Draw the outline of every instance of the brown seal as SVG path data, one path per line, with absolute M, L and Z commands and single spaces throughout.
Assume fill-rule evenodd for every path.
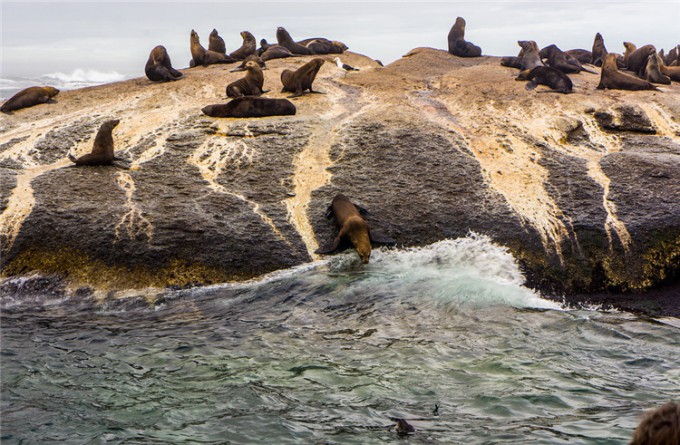
M 209 45 L 208 50 L 224 55 L 226 54 L 226 46 L 223 38 L 219 35 L 217 30 L 213 29 L 209 36 Z
M 261 69 L 266 70 L 267 68 L 265 62 L 261 57 L 256 54 L 252 54 L 249 56 L 245 58 L 242 62 L 240 66 L 229 71 L 232 72 L 245 71 L 245 67 L 247 63 L 247 62 L 252 61 L 256 63 L 260 66 Z
M 448 53 L 461 57 L 480 57 L 482 52 L 481 48 L 465 40 L 464 38 L 466 22 L 462 17 L 457 17 L 457 18 L 448 35 Z
M 172 67 L 170 58 L 165 47 L 161 45 L 157 45 L 151 52 L 145 67 L 145 73 L 148 79 L 152 81 L 174 81 L 184 78 L 183 74 Z
M 209 105 L 203 108 L 202 112 L 207 115 L 213 117 L 228 117 L 239 118 L 262 117 L 284 115 L 296 115 L 296 108 L 293 103 L 286 99 L 276 99 L 248 96 L 244 96 L 232 100 L 225 104 L 217 104 Z
M 58 94 L 59 90 L 50 86 L 33 86 L 20 91 L 9 99 L 0 107 L 0 111 L 7 113 L 24 108 L 30 107 L 39 104 L 53 102 L 52 98 Z
M 275 44 L 277 45 L 267 45 L 266 48 L 260 55 L 263 61 L 266 61 L 274 59 L 293 57 L 295 55 L 289 50 L 281 45 Z
M 368 263 L 371 253 L 372 248 L 371 243 L 375 243 L 391 245 L 397 244 L 395 240 L 375 230 L 371 230 L 361 214 L 366 214 L 366 210 L 354 205 L 344 194 L 337 194 L 333 199 L 326 213 L 326 217 L 329 219 L 333 216 L 339 229 L 338 235 L 330 242 L 316 250 L 315 253 L 320 254 L 329 254 L 353 246 L 364 264 Z
M 636 45 L 630 42 L 623 42 L 625 49 L 623 56 L 624 67 L 625 66 L 627 67 L 629 56 L 637 49 Z
M 538 84 L 547 86 L 556 92 L 567 94 L 572 92 L 572 87 L 573 87 L 571 79 L 562 71 L 552 67 L 538 66 L 531 69 L 526 77 L 529 81 L 526 86 L 526 90 L 533 90 Z
M 290 35 L 286 29 L 282 27 L 278 27 L 277 30 L 276 35 L 279 45 L 286 47 L 291 53 L 298 55 L 313 55 L 312 51 L 308 48 L 295 42 Z
M 597 67 L 601 67 L 608 52 L 605 46 L 603 36 L 598 32 L 595 37 L 591 53 L 592 55 L 591 63 Z
M 636 49 L 630 53 L 626 60 L 624 55 L 624 61 L 626 65 L 627 69 L 635 73 L 639 76 L 643 78 L 645 77 L 645 71 L 648 59 L 651 55 L 656 54 L 656 48 L 652 45 L 645 45 L 641 47 Z
M 652 83 L 660 84 L 664 84 L 668 85 L 671 84 L 671 78 L 660 72 L 660 67 L 663 63 L 663 62 L 658 54 L 654 53 L 653 55 L 649 56 L 646 67 L 645 71 L 646 75 L 646 80 Z
M 661 445 L 680 444 L 680 403 L 669 402 L 654 410 L 650 410 L 646 412 L 634 432 L 629 445 Z
M 243 40 L 242 46 L 234 52 L 230 53 L 230 57 L 236 60 L 244 60 L 249 56 L 257 52 L 257 43 L 255 37 L 250 32 L 246 31 L 242 31 L 240 34 Z
M 301 96 L 307 89 L 311 93 L 315 93 L 312 88 L 312 84 L 319 70 L 324 63 L 324 59 L 319 58 L 315 58 L 295 71 L 289 70 L 284 70 L 281 75 L 281 79 L 283 86 L 282 92 L 288 91 L 294 93 L 291 97 Z
M 201 65 L 205 66 L 213 64 L 224 63 L 232 63 L 235 61 L 229 57 L 214 51 L 206 50 L 200 43 L 198 35 L 193 29 L 190 36 L 190 44 L 193 66 L 197 66 Z
M 680 82 L 680 66 L 667 66 L 663 63 L 659 63 L 660 72 L 664 75 L 668 76 L 671 80 L 676 82 Z
M 520 51 L 521 56 L 520 66 L 520 70 L 523 71 L 531 69 L 537 66 L 544 66 L 540 56 L 540 52 L 538 47 L 535 41 L 518 41 L 518 45 L 522 48 L 521 53 Z
M 349 48 L 343 43 L 338 41 L 331 41 L 327 39 L 321 38 L 313 39 L 304 45 L 308 48 L 315 54 L 341 54 Z
M 575 73 L 579 73 L 583 71 L 589 72 L 595 75 L 595 72 L 583 68 L 578 60 L 568 55 L 555 45 L 552 44 L 540 50 L 539 55 L 542 59 L 547 59 L 549 66 L 559 70 L 566 74 Z
M 96 135 L 91 153 L 82 156 L 77 158 L 69 154 L 68 158 L 78 166 L 85 165 L 91 166 L 96 165 L 112 165 L 114 160 L 120 160 L 114 156 L 114 147 L 112 133 L 113 129 L 119 124 L 119 119 L 107 121 L 102 124 Z
M 616 59 L 618 55 L 611 53 L 605 57 L 605 60 L 602 66 L 600 81 L 597 87 L 599 89 L 611 89 L 634 90 L 657 90 L 657 87 L 649 82 L 619 71 Z
M 263 89 L 264 77 L 262 70 L 257 63 L 253 61 L 248 61 L 245 66 L 246 72 L 246 76 L 227 85 L 226 90 L 227 97 L 254 96 L 258 96 L 264 93 Z
M 592 59 L 592 52 L 584 49 L 573 49 L 565 51 L 565 53 L 579 61 L 581 63 L 591 63 Z

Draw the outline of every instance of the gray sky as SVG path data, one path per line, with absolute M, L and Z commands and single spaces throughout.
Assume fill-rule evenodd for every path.
M 581 48 L 590 49 L 596 32 L 602 33 L 609 52 L 623 52 L 623 40 L 640 45 L 650 43 L 667 50 L 680 42 L 680 1 L 613 1 L 585 2 L 563 1 L 397 2 L 283 2 L 137 2 L 35 2 L 2 0 L 2 76 L 33 77 L 57 72 L 70 73 L 77 69 L 119 73 L 128 76 L 143 76 L 143 68 L 150 51 L 155 45 L 162 44 L 167 48 L 175 67 L 185 68 L 190 60 L 189 37 L 190 30 L 195 28 L 207 48 L 209 31 L 216 27 L 226 41 L 228 53 L 241 45 L 240 31 L 249 29 L 255 36 L 275 43 L 275 27 L 284 26 L 296 40 L 318 36 L 343 41 L 354 51 L 390 63 L 417 46 L 425 46 L 446 49 L 448 31 L 458 15 L 467 20 L 466 39 L 480 46 L 487 55 L 517 55 L 517 40 L 536 40 L 541 47 L 554 43 L 563 49 Z

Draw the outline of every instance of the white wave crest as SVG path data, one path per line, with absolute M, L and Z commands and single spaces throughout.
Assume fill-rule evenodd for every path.
M 90 69 L 86 70 L 78 68 L 69 74 L 60 72 L 53 73 L 44 75 L 43 77 L 67 83 L 86 83 L 99 84 L 119 81 L 124 80 L 126 76 L 115 71 L 105 72 Z

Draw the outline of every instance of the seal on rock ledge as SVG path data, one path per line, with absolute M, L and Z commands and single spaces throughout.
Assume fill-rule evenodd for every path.
M 319 58 L 315 58 L 295 71 L 289 70 L 287 69 L 282 72 L 281 79 L 283 86 L 282 92 L 290 92 L 294 93 L 291 97 L 297 97 L 302 95 L 307 90 L 312 93 L 315 93 L 312 88 L 312 84 L 317 74 L 321 67 L 325 62 L 324 59 Z
M 265 98 L 250 96 L 244 96 L 235 99 L 225 104 L 215 104 L 206 106 L 202 110 L 203 113 L 211 117 L 230 117 L 239 118 L 262 117 L 285 115 L 296 115 L 296 106 L 287 99 L 279 99 Z
M 226 93 L 228 97 L 253 96 L 258 96 L 264 93 L 263 87 L 264 81 L 264 77 L 261 67 L 254 61 L 250 61 L 245 64 L 246 76 L 231 83 L 226 88 Z
M 86 165 L 90 166 L 99 165 L 112 165 L 114 160 L 122 160 L 114 156 L 114 147 L 112 133 L 113 129 L 119 124 L 120 120 L 116 119 L 104 122 L 99 129 L 95 139 L 91 153 L 82 156 L 77 158 L 69 154 L 68 158 L 78 166 Z
M 165 47 L 160 44 L 152 49 L 145 67 L 145 74 L 149 80 L 157 82 L 178 80 L 184 77 L 182 73 L 172 67 L 170 58 Z
M 56 96 L 59 92 L 59 89 L 49 86 L 40 87 L 38 86 L 33 86 L 25 89 L 19 92 L 9 99 L 0 107 L 0 111 L 7 113 L 24 108 L 30 107 L 38 104 L 52 102 L 52 97 Z
M 316 250 L 315 253 L 320 254 L 328 254 L 347 249 L 350 244 L 354 247 L 361 260 L 364 264 L 368 263 L 371 253 L 371 243 L 376 243 L 390 245 L 396 244 L 395 240 L 375 230 L 370 230 L 367 223 L 361 215 L 367 213 L 366 210 L 353 204 L 344 194 L 337 194 L 334 198 L 326 213 L 327 218 L 335 217 L 338 228 L 340 229 L 338 235 L 330 242 Z

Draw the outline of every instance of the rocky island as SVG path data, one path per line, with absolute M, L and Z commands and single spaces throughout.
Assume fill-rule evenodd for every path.
M 43 104 L 0 117 L 0 220 L 2 277 L 54 276 L 72 292 L 178 287 L 247 279 L 317 259 L 315 249 L 336 234 L 334 225 L 323 216 L 334 194 L 341 192 L 368 209 L 368 222 L 397 240 L 399 247 L 417 246 L 479 232 L 508 248 L 523 267 L 530 286 L 554 296 L 606 292 L 632 293 L 665 286 L 676 286 L 680 273 L 680 87 L 676 82 L 657 91 L 596 90 L 600 75 L 585 72 L 572 76 L 574 93 L 566 95 L 525 89 L 525 83 L 513 80 L 517 71 L 501 66 L 497 57 L 459 58 L 441 50 L 418 47 L 385 68 L 369 57 L 347 52 L 341 59 L 362 71 L 346 73 L 328 58 L 313 84 L 322 94 L 308 94 L 292 100 L 298 110 L 295 116 L 242 119 L 215 119 L 200 113 L 204 106 L 227 101 L 224 86 L 243 76 L 219 65 L 183 70 L 184 80 L 155 84 L 145 78 L 60 93 L 55 104 Z M 116 155 L 129 159 L 132 167 L 73 167 L 67 156 L 88 153 L 100 124 L 109 119 L 121 120 L 113 133 Z M 281 71 L 300 67 L 314 56 L 269 60 L 264 85 L 266 97 L 281 98 Z

